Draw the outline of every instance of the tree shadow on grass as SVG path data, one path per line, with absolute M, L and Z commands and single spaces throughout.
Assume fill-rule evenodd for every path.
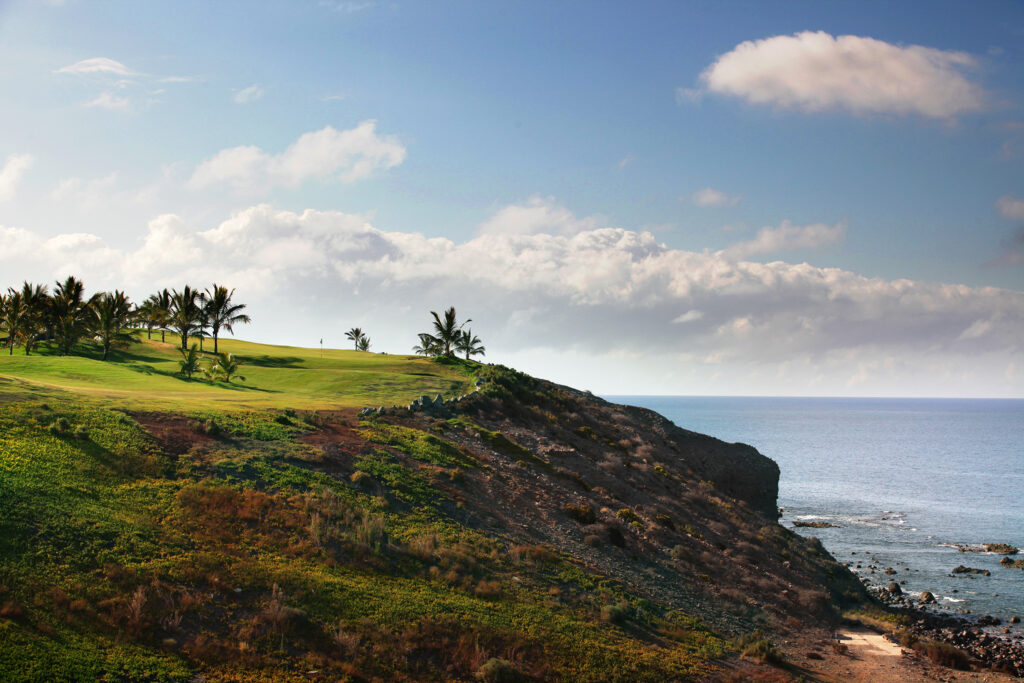
M 283 393 L 279 390 L 276 390 L 253 386 L 249 386 L 231 383 L 226 383 L 222 381 L 205 382 L 197 378 L 186 378 L 178 374 L 172 375 L 186 382 L 203 383 L 213 387 L 229 390 L 244 392 L 273 393 Z
M 245 365 L 250 365 L 259 367 L 280 368 L 293 368 L 302 367 L 304 363 L 303 359 L 298 357 L 261 355 L 263 356 L 251 356 L 235 355 L 236 358 Z

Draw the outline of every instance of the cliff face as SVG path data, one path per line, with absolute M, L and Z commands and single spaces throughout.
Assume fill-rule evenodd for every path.
M 620 581 L 631 590 L 672 608 L 681 609 L 729 631 L 738 632 L 768 618 L 826 619 L 836 603 L 863 600 L 864 592 L 858 581 L 824 551 L 818 542 L 795 534 L 777 524 L 778 465 L 746 444 L 732 444 L 680 428 L 654 411 L 610 403 L 585 392 L 534 379 L 507 369 L 489 367 L 480 392 L 438 412 L 397 412 L 379 419 L 439 433 L 486 465 L 481 472 L 469 472 L 459 488 L 466 523 L 515 537 L 518 541 L 550 545 L 588 568 Z

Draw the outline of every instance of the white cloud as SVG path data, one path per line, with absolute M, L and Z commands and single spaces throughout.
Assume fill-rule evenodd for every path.
M 831 225 L 819 223 L 802 226 L 793 225 L 790 221 L 784 221 L 777 227 L 764 226 L 752 240 L 736 243 L 719 252 L 725 258 L 731 260 L 745 259 L 754 256 L 801 249 L 812 249 L 841 241 L 845 235 L 846 227 L 845 221 Z
M 0 202 L 10 200 L 14 195 L 22 177 L 27 170 L 31 167 L 34 162 L 34 157 L 30 154 L 14 154 L 7 157 L 6 161 L 2 169 L 0 169 Z
M 263 97 L 265 90 L 258 84 L 253 84 L 237 92 L 233 98 L 235 103 L 242 104 L 246 104 L 254 102 Z
M 1002 216 L 1011 219 L 1024 219 L 1024 199 L 1019 199 L 1010 195 L 1006 195 L 999 198 L 996 203 L 997 208 Z
M 601 219 L 597 217 L 578 218 L 569 210 L 556 204 L 554 198 L 532 197 L 524 203 L 504 207 L 493 216 L 478 227 L 478 235 L 517 235 L 541 233 L 547 233 L 567 235 L 594 229 Z
M 964 72 L 977 66 L 975 58 L 963 52 L 949 51 L 915 45 L 901 46 L 866 37 L 847 35 L 835 37 L 823 31 L 806 31 L 790 36 L 781 35 L 742 43 L 720 57 L 700 75 L 700 79 L 708 92 L 742 98 L 750 103 L 808 112 L 845 111 L 858 115 L 887 114 L 916 114 L 927 117 L 945 119 L 985 108 L 987 95 L 982 88 L 965 77 Z
M 778 262 L 735 261 L 719 253 L 690 252 L 666 247 L 651 234 L 606 227 L 567 234 L 484 233 L 464 242 L 377 229 L 363 216 L 332 211 L 291 212 L 260 204 L 236 213 L 211 229 L 198 229 L 174 214 L 153 218 L 139 244 L 113 247 L 95 235 L 72 234 L 46 239 L 24 230 L 0 227 L 0 269 L 12 283 L 21 279 L 46 280 L 73 272 L 83 277 L 91 290 L 124 286 L 137 299 L 160 287 L 225 282 L 237 288 L 255 319 L 245 336 L 290 344 L 337 335 L 339 345 L 353 320 L 371 329 L 381 351 L 406 353 L 427 321 L 427 311 L 452 305 L 469 317 L 498 363 L 530 358 L 523 368 L 592 388 L 603 377 L 622 376 L 621 386 L 673 394 L 696 390 L 741 393 L 763 387 L 786 369 L 785 393 L 814 385 L 814 393 L 844 391 L 850 378 L 857 377 L 857 393 L 900 393 L 892 378 L 900 378 L 905 396 L 908 386 L 945 387 L 945 393 L 985 393 L 988 386 L 954 381 L 965 368 L 977 368 L 1005 393 L 1024 395 L 1024 377 L 1006 379 L 1007 363 L 1024 361 L 1024 291 L 871 278 L 844 270 Z M 666 384 L 665 368 L 681 373 L 677 384 Z M 690 372 L 704 384 L 685 382 Z
M 376 122 L 371 120 L 362 122 L 355 128 L 339 131 L 330 126 L 301 136 L 281 154 L 272 155 L 255 146 L 242 146 L 223 150 L 197 166 L 188 184 L 194 189 L 202 189 L 218 185 L 229 184 L 240 190 L 256 190 L 274 186 L 295 187 L 310 179 L 328 180 L 335 179 L 345 183 L 365 178 L 378 169 L 388 169 L 403 163 L 407 151 L 393 136 L 379 136 L 376 131 Z
M 91 108 L 100 108 L 110 110 L 118 110 L 123 111 L 128 109 L 130 105 L 130 101 L 126 98 L 117 96 L 109 92 L 103 92 L 94 99 L 83 104 L 84 107 Z
M 724 192 L 708 187 L 695 191 L 691 196 L 691 200 L 695 205 L 703 207 L 712 207 L 735 206 L 740 200 L 740 195 L 730 195 Z
M 112 74 L 122 76 L 133 76 L 137 74 L 120 62 L 109 58 L 100 57 L 83 60 L 56 70 L 54 73 L 63 74 L 68 74 L 80 76 L 92 74 Z

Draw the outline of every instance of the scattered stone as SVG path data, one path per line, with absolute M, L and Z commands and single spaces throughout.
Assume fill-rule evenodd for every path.
M 984 548 L 988 552 L 1005 555 L 1013 555 L 1018 553 L 1019 549 L 1011 545 L 1003 543 L 997 543 L 993 544 L 984 544 Z
M 960 565 L 953 569 L 953 574 L 974 574 L 986 576 L 991 576 L 991 571 L 984 569 L 966 567 L 965 565 Z
M 794 521 L 793 524 L 794 527 L 825 528 L 841 528 L 837 525 L 826 522 L 822 522 Z
M 1015 616 L 1011 617 L 1010 622 L 1013 624 L 1017 624 L 1021 622 L 1021 618 L 1018 616 Z

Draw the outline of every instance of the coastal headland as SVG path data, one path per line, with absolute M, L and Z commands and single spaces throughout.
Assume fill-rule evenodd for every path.
M 270 346 L 228 339 L 219 342 L 237 361 L 246 380 L 189 380 L 179 375 L 175 335 L 162 342 L 142 337 L 110 358 L 19 354 L 0 358 L 0 663 L 5 680 L 378 680 L 876 680 L 894 672 L 901 680 L 993 680 L 1022 672 L 1006 641 L 986 651 L 941 644 L 946 626 L 919 627 L 922 618 L 885 607 L 815 540 L 778 524 L 778 466 L 753 448 L 685 430 L 650 410 L 615 404 L 499 366 L 454 359 Z

